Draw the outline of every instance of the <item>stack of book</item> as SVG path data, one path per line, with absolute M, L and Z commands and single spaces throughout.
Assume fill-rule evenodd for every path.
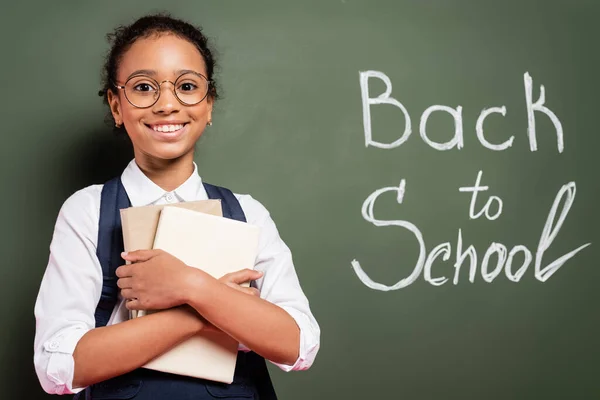
M 259 228 L 253 225 L 222 217 L 221 201 L 217 200 L 204 200 L 160 206 L 131 207 L 121 210 L 121 215 L 125 252 L 144 249 L 161 249 L 173 255 L 189 266 L 199 268 L 216 278 L 246 268 L 253 269 L 258 250 Z M 211 380 L 231 384 L 234 375 L 238 346 L 238 342 L 223 332 L 203 332 L 185 341 L 149 362 L 144 367 L 150 369 Z M 143 317 L 147 312 L 137 311 L 131 311 L 130 318 Z

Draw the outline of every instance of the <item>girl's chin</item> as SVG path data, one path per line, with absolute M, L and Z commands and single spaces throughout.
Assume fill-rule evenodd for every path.
M 152 151 L 149 155 L 158 159 L 169 160 L 180 158 L 184 156 L 193 150 L 193 146 L 191 149 L 186 147 L 180 146 L 155 146 Z
M 147 143 L 141 146 L 134 144 L 135 153 L 147 159 L 164 160 L 171 160 L 180 158 L 194 151 L 194 145 L 181 142 L 175 143 L 158 143 L 154 142 L 152 143 Z

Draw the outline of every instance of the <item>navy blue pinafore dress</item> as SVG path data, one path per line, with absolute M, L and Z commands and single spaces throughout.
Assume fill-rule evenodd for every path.
M 74 400 L 117 400 L 122 399 L 145 400 L 179 400 L 234 399 L 277 400 L 264 358 L 253 352 L 238 352 L 238 353 L 233 383 L 229 384 L 171 374 L 140 368 L 126 374 L 92 385 L 74 396 Z M 96 328 L 106 325 L 118 300 L 119 290 L 117 286 L 116 268 L 124 263 L 120 255 L 123 250 L 123 241 L 120 214 L 119 210 L 132 206 L 119 176 L 107 182 L 102 189 L 97 251 L 103 272 L 103 285 L 101 297 L 95 313 Z M 246 222 L 246 218 L 237 199 L 230 190 L 205 183 L 203 184 L 210 199 L 220 199 L 224 217 Z

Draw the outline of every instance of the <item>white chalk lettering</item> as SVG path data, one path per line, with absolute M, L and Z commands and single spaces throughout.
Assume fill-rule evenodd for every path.
M 451 246 L 449 242 L 445 242 L 435 247 L 429 254 L 425 263 L 424 270 L 424 280 L 435 286 L 440 286 L 448 281 L 448 278 L 442 277 L 432 278 L 431 273 L 431 268 L 433 263 L 438 256 L 443 253 L 444 254 L 442 259 L 446 261 L 450 258 L 451 254 Z
M 490 245 L 485 254 L 482 262 L 481 271 L 483 279 L 490 284 L 502 271 L 507 257 L 507 250 L 506 246 L 501 243 L 495 243 L 495 242 Z M 496 268 L 491 272 L 488 271 L 488 265 L 490 257 L 496 252 L 498 258 Z
M 490 188 L 487 186 L 480 186 L 481 179 L 482 175 L 482 171 L 480 170 L 477 176 L 475 186 L 471 187 L 460 187 L 459 190 L 461 192 L 472 192 L 469 210 L 469 219 L 476 219 L 485 213 L 486 218 L 490 220 L 494 220 L 498 218 L 502 213 L 503 203 L 501 199 L 497 196 L 490 196 L 484 207 L 477 213 L 475 213 L 475 206 L 477 198 L 477 193 L 481 191 L 486 191 Z M 494 200 L 497 204 L 497 210 L 494 215 L 490 215 L 490 209 Z
M 399 101 L 391 97 L 392 85 L 388 76 L 381 72 L 377 71 L 360 72 L 360 81 L 363 115 L 363 122 L 365 141 L 365 147 L 371 146 L 384 149 L 391 149 L 402 145 L 409 137 L 411 133 L 411 121 L 407 110 Z M 391 143 L 383 143 L 373 140 L 372 135 L 371 112 L 371 105 L 390 104 L 402 110 L 405 120 L 405 128 L 401 137 Z M 374 98 L 369 97 L 369 78 L 377 78 L 383 81 L 386 86 L 385 92 Z
M 361 282 L 372 290 L 389 291 L 405 288 L 415 282 L 421 274 L 426 282 L 434 286 L 442 286 L 448 282 L 453 271 L 452 283 L 457 286 L 461 279 L 474 283 L 480 270 L 482 282 L 492 283 L 503 273 L 509 281 L 520 282 L 533 263 L 533 278 L 545 283 L 569 260 L 592 243 L 584 244 L 544 265 L 543 258 L 556 240 L 561 229 L 575 200 L 576 182 L 570 182 L 562 186 L 556 195 L 541 232 L 535 253 L 523 244 L 514 245 L 509 251 L 505 243 L 491 242 L 480 261 L 474 244 L 463 244 L 463 230 L 458 228 L 455 252 L 453 256 L 451 241 L 440 243 L 428 252 L 423 234 L 415 224 L 405 220 L 385 220 L 375 218 L 374 207 L 377 200 L 381 195 L 391 192 L 395 194 L 398 204 L 402 204 L 405 193 L 406 182 L 403 178 L 397 187 L 386 187 L 373 191 L 362 204 L 361 212 L 364 219 L 375 226 L 396 226 L 410 231 L 418 243 L 419 254 L 411 272 L 406 272 L 393 286 L 373 281 L 355 258 L 351 262 L 352 268 Z M 399 147 L 407 141 L 411 134 L 411 118 L 405 106 L 393 96 L 391 79 L 381 71 L 370 70 L 358 72 L 361 92 L 365 147 L 388 149 Z M 424 143 L 437 151 L 460 150 L 464 147 L 462 106 L 433 105 L 426 108 L 420 117 L 419 134 Z M 559 154 L 564 151 L 563 127 L 555 113 L 546 107 L 545 88 L 541 85 L 538 99 L 533 101 L 533 80 L 526 71 L 523 77 L 527 115 L 527 136 L 531 153 L 537 151 L 536 113 L 543 113 L 553 123 Z M 373 139 L 371 107 L 376 105 L 390 105 L 400 109 L 404 117 L 404 128 L 398 132 L 399 137 L 386 143 Z M 482 208 L 478 209 L 478 194 L 489 191 L 490 187 L 482 184 L 482 170 L 478 170 L 475 185 L 459 187 L 459 192 L 471 193 L 469 205 L 469 220 L 477 219 L 484 215 L 488 221 L 496 221 L 503 213 L 503 201 L 498 195 L 489 195 Z M 484 130 L 484 125 L 491 114 L 499 114 L 506 118 L 507 108 L 503 105 L 482 109 L 476 121 L 475 130 L 478 141 L 484 148 L 497 152 L 506 150 L 514 145 L 515 135 L 504 135 L 503 142 Z M 449 140 L 440 142 L 432 140 L 427 133 L 427 126 L 430 116 L 438 111 L 450 114 L 454 122 L 454 134 Z M 385 86 L 383 93 L 372 97 L 370 93 L 370 78 L 379 79 Z M 433 266 L 437 260 L 438 264 L 434 275 Z M 468 272 L 461 272 L 464 265 Z
M 477 254 L 476 250 L 473 245 L 470 245 L 464 253 L 462 250 L 462 230 L 458 229 L 458 234 L 456 254 L 456 261 L 454 265 L 455 271 L 453 282 L 454 286 L 458 284 L 460 275 L 460 268 L 468 255 L 470 259 L 469 280 L 472 284 L 475 280 L 477 268 Z
M 506 149 L 512 146 L 514 140 L 514 136 L 512 136 L 506 141 L 500 144 L 493 144 L 488 141 L 485 137 L 483 131 L 483 124 L 488 115 L 492 113 L 499 113 L 503 115 L 501 116 L 506 116 L 506 106 L 500 107 L 493 107 L 489 109 L 483 109 L 477 121 L 476 126 L 476 130 L 477 136 L 481 144 L 485 147 L 491 150 L 497 151 L 501 151 Z
M 537 144 L 535 118 L 534 112 L 537 111 L 545 113 L 550 119 L 555 126 L 557 137 L 557 145 L 559 153 L 562 153 L 564 149 L 563 132 L 562 126 L 557 116 L 550 110 L 544 106 L 545 100 L 545 90 L 543 85 L 540 85 L 540 96 L 536 102 L 532 104 L 532 79 L 527 72 L 524 75 L 524 80 L 528 119 L 528 131 L 527 129 L 530 145 L 530 151 L 537 151 Z
M 522 245 L 516 245 L 510 252 L 507 260 L 505 266 L 505 273 L 508 279 L 514 282 L 519 282 L 522 277 L 523 276 L 532 260 L 532 254 L 530 250 L 526 247 Z M 518 269 L 516 273 L 512 274 L 512 263 L 514 256 L 521 250 L 524 254 L 524 260 L 522 266 Z
M 371 146 L 384 149 L 392 149 L 400 146 L 408 140 L 411 134 L 411 118 L 405 106 L 395 98 L 391 97 L 392 85 L 390 78 L 382 71 L 369 70 L 359 72 L 359 79 L 361 91 L 365 147 Z M 442 105 L 432 105 L 422 113 L 419 126 L 419 130 L 422 140 L 435 150 L 444 151 L 455 148 L 459 150 L 464 147 L 462 110 L 461 105 L 454 108 Z M 535 112 L 541 112 L 548 116 L 555 128 L 557 139 L 557 147 L 560 154 L 564 151 L 564 142 L 562 125 L 555 113 L 545 106 L 545 87 L 540 84 L 540 95 L 537 101 L 533 102 L 533 85 L 531 77 L 527 71 L 524 75 L 524 84 L 528 122 L 527 133 L 531 152 L 537 151 L 537 142 Z M 391 143 L 383 143 L 373 139 L 371 116 L 371 105 L 387 104 L 397 107 L 402 111 L 405 121 L 404 131 L 400 137 Z M 448 113 L 453 117 L 455 128 L 453 138 L 447 142 L 439 143 L 432 140 L 427 136 L 426 130 L 427 122 L 431 114 L 436 111 L 443 111 Z M 497 107 L 485 108 L 481 111 L 476 123 L 476 136 L 483 147 L 495 151 L 502 151 L 512 147 L 514 140 L 514 136 L 499 144 L 494 144 L 487 140 L 483 131 L 483 125 L 486 118 L 494 112 L 506 116 L 506 106 Z M 369 90 L 369 78 L 377 78 L 385 83 L 385 91 L 376 97 L 370 97 Z
M 419 243 L 419 257 L 411 275 L 406 278 L 402 279 L 392 286 L 388 286 L 374 281 L 367 275 L 357 260 L 353 260 L 351 264 L 355 272 L 361 281 L 369 288 L 382 291 L 387 291 L 401 289 L 413 283 L 422 272 L 426 254 L 425 242 L 419 229 L 413 224 L 407 221 L 399 220 L 379 220 L 374 217 L 373 207 L 379 196 L 388 192 L 396 192 L 398 203 L 402 202 L 405 189 L 405 180 L 401 180 L 399 187 L 386 187 L 375 191 L 364 202 L 362 208 L 362 215 L 365 220 L 377 226 L 399 226 L 412 232 Z
M 544 253 L 550 246 L 553 242 L 561 228 L 563 223 L 567 216 L 574 201 L 576 192 L 576 186 L 574 181 L 567 184 L 563 185 L 556 197 L 547 219 L 541 235 L 536 254 L 535 267 L 535 275 L 538 280 L 544 282 L 552 276 L 567 260 L 571 258 L 580 251 L 592 243 L 583 245 L 557 259 L 542 269 L 541 264 Z M 566 194 L 566 198 L 561 213 L 555 226 L 553 225 L 557 210 L 562 199 Z
M 351 264 L 359 279 L 369 288 L 382 291 L 388 291 L 404 288 L 415 282 L 422 272 L 424 280 L 434 286 L 440 286 L 446 283 L 449 279 L 442 275 L 437 277 L 432 277 L 432 264 L 441 257 L 442 261 L 449 261 L 452 251 L 450 242 L 445 242 L 435 246 L 427 255 L 425 242 L 421 231 L 413 224 L 407 221 L 399 220 L 379 220 L 374 217 L 374 205 L 379 196 L 388 192 L 396 192 L 398 204 L 402 202 L 405 191 L 405 182 L 403 179 L 398 187 L 386 187 L 375 191 L 363 202 L 362 213 L 364 219 L 377 226 L 387 226 L 394 225 L 407 229 L 413 233 L 419 245 L 419 257 L 410 275 L 391 286 L 375 282 L 368 276 L 357 260 L 353 260 Z M 550 247 L 556 238 L 566 218 L 575 198 L 575 182 L 570 182 L 560 189 L 551 208 L 541 235 L 536 254 L 535 263 L 535 278 L 542 282 L 546 282 L 555 272 L 580 251 L 592 243 L 587 243 L 558 258 L 542 269 L 542 259 L 544 254 Z M 485 282 L 492 283 L 504 269 L 506 277 L 511 281 L 519 283 L 532 261 L 532 253 L 525 245 L 516 245 L 508 253 L 506 245 L 493 241 L 486 251 L 481 262 L 481 276 Z M 458 228 L 458 232 L 455 255 L 453 284 L 458 285 L 460 278 L 460 272 L 463 265 L 469 257 L 469 270 L 468 281 L 474 284 L 478 268 L 478 255 L 474 246 L 470 245 L 463 251 L 462 229 Z M 515 273 L 512 269 L 513 259 L 520 251 L 524 254 L 524 261 Z M 490 271 L 490 260 L 494 254 L 498 257 L 495 265 Z M 559 206 L 564 199 L 564 204 L 556 223 L 555 221 Z
M 460 150 L 464 146 L 463 139 L 462 106 L 459 106 L 455 109 L 446 106 L 438 105 L 433 105 L 426 109 L 421 116 L 420 125 L 420 135 L 424 142 L 431 146 L 434 149 L 442 151 L 449 150 L 455 147 Z M 436 111 L 445 111 L 453 116 L 455 125 L 455 132 L 454 136 L 450 141 L 443 143 L 438 143 L 429 139 L 426 134 L 426 126 L 429 116 Z

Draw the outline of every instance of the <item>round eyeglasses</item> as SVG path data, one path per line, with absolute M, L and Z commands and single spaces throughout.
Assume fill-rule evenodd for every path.
M 124 85 L 115 85 L 116 88 L 123 90 L 129 103 L 138 108 L 148 108 L 154 105 L 160 97 L 162 84 L 168 82 L 173 85 L 173 92 L 180 103 L 184 105 L 195 105 L 203 101 L 207 96 L 210 84 L 209 80 L 201 74 L 193 72 L 188 72 L 179 76 L 174 82 L 167 80 L 160 82 L 146 75 L 135 75 L 129 78 Z

